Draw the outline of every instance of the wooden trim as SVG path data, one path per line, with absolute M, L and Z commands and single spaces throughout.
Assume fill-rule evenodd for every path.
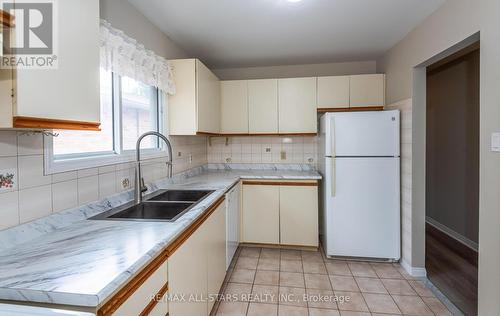
M 3 10 L 0 10 L 0 23 L 5 27 L 14 27 L 15 25 L 15 20 L 14 22 L 15 17 L 9 13 Z
M 46 129 L 76 130 L 100 131 L 100 123 L 94 122 L 75 121 L 54 119 L 39 118 L 18 116 L 13 116 L 13 128 L 23 128 Z
M 244 185 L 260 185 L 281 186 L 318 186 L 318 184 L 317 180 L 311 180 L 315 182 L 295 181 L 291 181 L 287 182 L 283 181 L 248 181 L 246 180 L 241 183 Z
M 317 111 L 318 113 L 333 112 L 349 112 L 368 111 L 380 111 L 384 110 L 384 106 L 367 106 L 363 107 L 355 107 L 335 108 L 318 108 Z
M 259 133 L 255 134 L 245 133 L 215 133 L 197 132 L 196 135 L 201 136 L 223 137 L 235 137 L 256 136 L 304 136 L 302 137 L 309 136 L 316 136 L 319 134 L 315 133 Z
M 192 235 L 225 200 L 224 196 L 218 200 L 201 216 L 178 237 L 143 269 L 103 305 L 98 311 L 97 316 L 110 316 L 159 268 L 168 258 L 170 256 Z
M 163 299 L 164 299 L 163 296 L 167 293 L 168 289 L 168 281 L 159 291 L 155 296 L 148 304 L 139 315 L 140 316 L 148 316 L 158 303 L 158 298 Z

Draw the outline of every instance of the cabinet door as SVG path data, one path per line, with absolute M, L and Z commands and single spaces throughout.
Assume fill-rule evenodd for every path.
M 168 260 L 168 271 L 169 295 L 176 296 L 186 295 L 184 299 L 188 300 L 190 295 L 198 296 L 207 294 L 207 250 L 205 246 L 206 238 L 203 224 L 199 229 L 190 236 L 173 254 Z M 184 302 L 176 300 L 169 301 L 169 315 L 207 316 L 207 302 L 202 302 L 194 300 Z
M 168 109 L 169 131 L 170 135 L 195 135 L 197 130 L 196 87 L 196 59 L 179 59 L 179 60 L 170 60 L 173 70 L 173 75 L 176 88 L 176 93 L 168 97 Z
M 203 225 L 206 225 L 207 235 L 206 233 L 207 251 L 208 287 L 208 295 L 218 295 L 225 277 L 226 271 L 226 204 L 222 203 L 207 220 Z M 215 302 L 210 299 L 208 303 L 208 315 L 212 309 Z
M 262 80 L 248 80 L 248 101 L 249 123 L 249 134 L 278 134 L 278 81 L 275 79 L 264 79 Z
M 167 278 L 168 262 L 165 262 L 143 283 L 139 287 L 113 314 L 113 316 L 133 316 L 140 315 L 142 312 L 150 302 L 153 296 L 159 293 L 162 288 L 167 284 Z M 165 315 L 168 311 L 167 301 L 163 299 L 158 301 L 155 306 L 152 313 L 149 315 Z
M 330 76 L 328 77 L 318 77 L 317 82 L 317 96 L 318 108 L 349 108 L 350 104 L 350 76 Z
M 279 79 L 278 84 L 279 98 L 279 133 L 283 134 L 294 133 L 317 133 L 316 78 L 292 78 L 290 79 Z
M 385 75 L 381 74 L 374 74 L 372 75 L 356 75 L 350 77 L 350 107 L 370 107 L 385 106 Z
M 240 133 L 247 134 L 249 130 L 248 127 L 248 96 L 247 81 L 243 80 L 237 81 L 221 81 L 221 133 L 230 134 L 238 134 Z
M 280 186 L 280 236 L 281 244 L 285 245 L 304 246 L 309 246 L 318 247 L 318 195 L 317 186 Z
M 16 80 L 15 89 L 16 98 L 14 106 L 14 116 L 63 120 L 96 123 L 100 122 L 100 83 L 99 6 L 99 0 L 68 0 L 66 1 L 57 1 L 58 11 L 56 15 L 59 32 L 58 33 L 57 55 L 58 65 L 57 69 L 49 70 L 17 69 L 15 73 Z
M 243 219 L 243 242 L 256 243 L 279 244 L 279 186 L 265 185 L 247 185 L 243 184 L 243 191 L 242 215 Z
M 197 60 L 197 112 L 198 128 L 197 132 L 214 133 L 220 133 L 220 81 L 204 64 Z

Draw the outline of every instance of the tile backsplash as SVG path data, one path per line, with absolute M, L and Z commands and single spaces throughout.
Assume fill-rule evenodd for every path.
M 48 175 L 44 174 L 43 151 L 43 136 L 39 134 L 26 134 L 22 132 L 10 131 L 0 131 L 0 180 L 2 184 L 0 191 L 0 230 L 27 222 L 61 211 L 89 203 L 132 188 L 134 183 L 134 163 L 123 163 Z M 171 136 L 174 157 L 173 162 L 173 170 L 175 174 L 207 163 L 207 138 L 196 136 Z M 147 160 L 143 161 L 143 173 L 146 183 L 165 177 L 167 170 L 164 158 Z
M 208 163 L 247 163 L 256 164 L 265 163 L 310 164 L 316 167 L 317 159 L 317 137 L 312 136 L 308 137 L 301 137 L 295 136 L 291 137 L 277 136 L 258 136 L 254 137 L 212 137 L 207 144 Z

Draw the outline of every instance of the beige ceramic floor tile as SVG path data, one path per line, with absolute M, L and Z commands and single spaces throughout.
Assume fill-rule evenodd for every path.
M 341 316 L 366 316 L 375 315 L 368 312 L 363 312 L 345 311 L 341 311 Z M 387 316 L 386 314 L 385 316 Z
M 307 308 L 303 307 L 281 305 L 277 308 L 279 308 L 278 313 L 279 316 L 308 316 L 308 312 Z
M 280 262 L 279 258 L 260 258 L 258 263 L 257 268 L 259 270 L 268 270 L 279 271 L 280 263 Z
M 281 259 L 290 260 L 302 260 L 301 252 L 297 250 L 292 250 L 282 249 L 281 252 Z
M 281 250 L 277 248 L 263 248 L 261 251 L 260 257 L 262 258 L 279 259 L 280 257 Z
M 239 257 L 236 264 L 236 269 L 255 269 L 257 268 L 258 258 L 248 257 Z
M 302 260 L 306 261 L 317 262 L 323 262 L 323 258 L 320 252 L 316 251 L 303 251 L 301 252 Z
M 427 306 L 421 298 L 417 296 L 400 296 L 394 295 L 393 298 L 399 308 L 403 314 L 407 315 L 418 316 L 430 316 L 435 315 Z
M 237 302 L 222 302 L 219 307 L 216 314 L 218 316 L 245 316 L 247 312 L 248 304 L 249 303 Z
M 361 292 L 373 293 L 384 294 L 388 294 L 388 293 L 384 286 L 380 280 L 381 279 L 371 278 L 362 278 L 356 277 L 355 279 L 359 288 Z
M 329 276 L 333 290 L 344 291 L 357 292 L 360 290 L 359 289 L 355 280 L 352 276 L 343 276 L 331 275 Z
M 238 283 L 246 283 L 253 284 L 255 275 L 255 270 L 243 269 L 235 269 L 232 274 L 230 280 L 231 282 Z
M 364 299 L 361 293 L 356 292 L 352 292 L 334 291 L 335 295 L 339 297 L 338 305 L 338 309 L 342 311 L 352 311 L 367 312 L 369 311 Z M 342 301 L 341 298 L 346 298 Z
M 307 302 L 304 298 L 305 293 L 306 293 L 304 288 L 284 287 L 280 287 L 279 292 L 279 304 L 282 305 L 287 305 L 300 306 L 307 307 Z
M 295 287 L 304 288 L 305 286 L 304 280 L 304 276 L 302 273 L 284 272 L 280 272 L 280 286 L 291 287 Z
M 321 289 L 330 290 L 332 289 L 330 281 L 328 275 L 318 274 L 304 274 L 306 288 L 313 289 Z
M 303 273 L 302 260 L 289 260 L 281 259 L 280 267 L 280 271 L 289 272 L 298 272 Z
M 248 311 L 247 316 L 275 316 L 277 315 L 278 305 L 272 304 L 271 304 L 250 303 L 248 309 Z
M 257 270 L 256 273 L 255 277 L 254 284 L 263 285 L 271 285 L 278 286 L 279 284 L 279 271 L 278 271 Z
M 252 284 L 232 283 L 228 283 L 224 291 L 225 294 L 236 295 L 239 297 L 246 295 L 251 294 L 252 290 Z
M 309 316 L 340 316 L 340 315 L 339 311 L 330 309 L 329 309 L 310 308 L 309 309 Z
M 261 250 L 261 248 L 253 247 L 242 247 L 240 253 L 239 252 L 239 257 L 246 257 L 259 258 Z
M 279 287 L 277 286 L 259 285 L 254 285 L 252 290 L 252 294 L 259 297 L 260 300 L 259 303 L 273 304 L 277 304 L 279 299 Z
M 347 264 L 347 263 L 340 261 L 326 261 L 325 264 L 329 275 L 335 275 L 352 276 L 351 272 Z
M 417 294 L 406 280 L 388 279 L 381 279 L 382 282 L 389 293 L 393 295 L 415 295 Z
M 322 260 L 321 262 L 317 261 L 303 260 L 303 265 L 304 273 L 326 274 L 327 274 L 327 271 L 324 263 Z
M 436 298 L 430 297 L 422 297 L 422 299 L 427 305 L 435 314 L 437 316 L 451 316 L 452 314 L 440 300 Z
M 348 265 L 350 269 L 353 276 L 362 277 L 377 277 L 377 275 L 369 263 L 353 262 L 349 262 Z
M 412 287 L 417 293 L 419 295 L 425 297 L 435 297 L 431 290 L 425 286 L 423 282 L 414 280 L 410 280 L 409 283 Z
M 372 266 L 376 273 L 379 278 L 396 279 L 403 279 L 403 276 L 399 273 L 397 269 L 392 266 L 392 264 L 386 263 L 373 263 Z
M 337 309 L 336 297 L 333 291 L 329 290 L 310 289 L 306 289 L 308 307 L 318 308 L 323 309 Z
M 396 304 L 390 295 L 379 294 L 363 293 L 363 296 L 371 312 L 379 313 L 396 314 L 401 314 Z

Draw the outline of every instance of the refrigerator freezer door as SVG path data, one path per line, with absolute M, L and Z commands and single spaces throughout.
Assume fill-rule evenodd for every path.
M 331 158 L 326 158 L 325 171 L 327 179 L 325 184 L 326 188 L 324 194 L 326 229 L 325 247 L 329 256 L 341 256 L 375 258 L 400 259 L 400 205 L 399 158 L 336 158 L 334 163 L 330 163 Z
M 339 157 L 400 157 L 400 116 L 399 111 L 380 111 L 378 112 L 364 112 L 334 113 L 328 114 L 324 129 L 327 136 L 326 145 L 326 156 Z

